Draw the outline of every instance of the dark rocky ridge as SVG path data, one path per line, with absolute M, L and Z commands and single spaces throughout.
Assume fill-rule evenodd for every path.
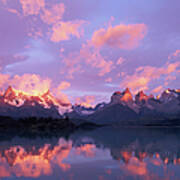
M 39 120 L 46 119 L 51 119 L 52 123 L 56 122 L 52 120 L 63 119 L 60 121 L 58 121 L 60 128 L 64 125 L 65 118 L 68 117 L 70 123 L 74 124 L 75 126 L 80 127 L 81 125 L 85 127 L 88 123 L 88 126 L 101 125 L 115 125 L 113 124 L 124 126 L 179 126 L 180 112 L 180 90 L 173 90 L 169 89 L 163 92 L 160 97 L 156 98 L 152 95 L 147 95 L 141 90 L 134 98 L 129 89 L 127 87 L 124 92 L 117 91 L 112 95 L 109 103 L 102 103 L 98 104 L 95 108 L 88 108 L 78 105 L 73 106 L 66 104 L 64 104 L 57 99 L 51 95 L 49 91 L 40 96 L 30 96 L 16 90 L 11 87 L 9 87 L 6 91 L 0 98 L 0 116 L 4 117 L 8 117 L 12 120 L 14 119 L 19 121 L 20 124 L 20 119 L 27 119 L 35 118 Z M 60 114 L 59 108 L 69 107 L 71 111 L 64 114 Z M 60 122 L 63 124 L 60 126 Z
M 156 98 L 152 95 L 146 95 L 142 90 L 136 95 L 134 101 L 132 94 L 128 88 L 123 92 L 116 92 L 112 95 L 110 103 L 106 104 L 103 108 L 99 109 L 92 114 L 88 115 L 83 115 L 83 116 L 74 111 L 70 115 L 72 119 L 74 114 L 77 119 L 79 114 L 79 118 L 83 118 L 89 121 L 99 124 L 114 124 L 124 126 L 180 126 L 180 90 L 171 90 L 169 89 L 163 92 L 159 98 Z

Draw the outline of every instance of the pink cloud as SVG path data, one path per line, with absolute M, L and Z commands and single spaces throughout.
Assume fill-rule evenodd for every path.
M 121 65 L 125 60 L 124 58 L 120 57 L 117 61 L 116 63 L 117 65 Z
M 167 69 L 167 73 L 169 74 L 175 71 L 177 71 L 175 70 L 179 67 L 180 63 L 180 62 L 178 62 L 174 63 L 168 64 Z
M 15 14 L 20 17 L 21 15 L 16 9 L 8 8 L 7 7 L 7 11 L 9 11 L 11 13 Z
M 169 55 L 168 59 L 172 59 L 171 58 L 180 56 L 180 49 L 179 49 L 177 50 L 173 53 L 174 54 Z
M 43 78 L 40 76 L 36 74 L 25 74 L 21 76 L 17 75 L 8 80 L 8 84 L 12 85 L 14 88 L 19 90 L 23 91 L 32 95 L 39 95 L 45 93 L 50 89 L 52 89 L 52 93 L 61 100 L 61 102 L 65 104 L 69 104 L 70 102 L 67 96 L 62 92 L 61 91 L 66 89 L 70 87 L 71 84 L 68 82 L 64 81 L 60 83 L 60 84 L 57 88 L 53 88 L 51 82 L 52 82 L 51 79 L 47 78 Z
M 8 84 L 7 83 L 9 79 L 10 75 L 6 74 L 0 74 L 0 88 L 2 92 L 4 90 L 4 86 Z
M 87 107 L 94 107 L 95 100 L 95 96 L 92 96 L 89 95 L 85 96 L 77 97 L 75 100 L 76 104 L 77 104 Z
M 25 74 L 21 76 L 20 75 L 16 75 L 12 77 L 9 76 L 11 75 L 4 74 L 0 74 L 0 87 L 1 93 L 10 85 L 16 89 L 22 91 L 31 95 L 35 95 L 35 96 L 44 94 L 45 93 L 49 90 L 51 89 L 53 94 L 63 103 L 65 104 L 69 104 L 70 102 L 68 97 L 61 91 L 70 87 L 72 85 L 68 82 L 64 81 L 61 82 L 57 88 L 53 88 L 52 86 L 51 79 L 47 78 L 44 78 L 36 74 Z
M 41 176 L 45 176 L 50 175 L 53 173 L 53 165 L 55 165 L 61 169 L 63 171 L 69 170 L 71 167 L 71 165 L 63 162 L 69 155 L 70 152 L 72 148 L 72 142 L 67 142 L 62 139 L 60 139 L 58 144 L 52 148 L 51 149 L 49 144 L 45 144 L 45 145 L 37 149 L 35 154 L 35 150 L 29 151 L 26 150 L 26 149 L 19 145 L 10 147 L 2 152 L 6 155 L 0 158 L 0 169 L 1 173 L 0 174 L 0 178 L 2 178 L 7 177 L 5 178 L 18 177 L 37 178 Z M 13 160 L 14 161 L 9 161 L 9 159 Z M 12 159 L 12 154 L 14 155 Z
M 33 28 L 35 27 L 31 27 L 30 29 L 29 27 L 29 31 L 27 35 L 30 37 L 34 37 L 32 38 L 37 39 L 40 37 L 43 37 L 43 33 L 41 28 L 37 27 Z
M 11 75 L 1 74 L 0 75 L 0 86 L 1 88 L 5 88 L 10 85 L 14 87 L 14 88 L 28 93 L 32 95 L 37 95 L 45 93 L 49 88 L 50 90 L 51 84 L 51 80 L 48 78 L 43 78 L 36 74 L 25 74 L 21 76 L 20 75 L 16 75 L 12 77 L 9 76 Z
M 173 55 L 176 57 L 180 55 L 180 50 L 176 50 L 176 51 Z
M 72 52 L 67 55 L 68 56 L 63 57 L 63 62 L 65 65 L 65 70 L 62 71 L 63 75 L 64 73 L 68 74 L 67 77 L 72 78 L 74 73 L 83 73 L 85 68 L 91 67 L 97 69 L 98 69 L 98 76 L 102 76 L 101 77 L 108 73 L 112 71 L 114 67 L 114 65 L 113 61 L 109 60 L 106 60 L 101 54 L 99 49 L 97 49 L 89 43 L 85 44 L 83 44 L 81 50 L 80 48 L 80 52 Z
M 80 73 L 84 72 L 82 68 L 81 60 L 81 56 L 80 58 L 79 53 L 74 52 L 76 53 L 74 53 L 72 52 L 67 55 L 68 56 L 63 57 L 63 61 L 61 62 L 63 62 L 65 66 L 61 72 L 59 73 L 64 74 L 66 74 L 66 76 L 68 79 L 72 79 L 74 78 L 73 74 L 74 76 L 74 73 Z
M 51 41 L 55 42 L 59 42 L 68 40 L 72 37 L 80 38 L 84 33 L 83 27 L 82 26 L 87 22 L 83 20 L 80 20 L 64 21 L 62 18 L 65 12 L 65 7 L 64 3 L 52 4 L 50 7 L 50 3 L 49 3 L 44 0 L 19 0 L 22 9 L 22 13 L 21 14 L 16 10 L 18 9 L 13 9 L 5 7 L 6 10 L 19 16 L 23 19 L 24 17 L 33 15 L 31 19 L 27 19 L 26 26 L 27 26 L 27 30 L 26 31 L 28 36 L 35 38 L 43 37 L 44 33 L 48 34 L 49 37 Z M 49 28 L 43 28 L 46 26 L 42 26 L 42 22 Z M 6 5 L 5 2 L 2 4 Z
M 110 77 L 106 79 L 105 78 L 105 82 L 109 82 L 108 83 L 112 82 L 112 78 Z
M 84 155 L 86 157 L 91 157 L 91 158 L 95 156 L 95 154 L 96 146 L 93 144 L 86 144 L 82 146 L 76 148 L 76 152 L 74 152 L 78 155 Z
M 150 83 L 155 80 L 159 80 L 160 86 L 164 85 L 168 85 L 166 84 L 169 79 L 169 81 L 173 80 L 171 77 L 173 72 L 174 73 L 178 73 L 178 69 L 180 66 L 180 62 L 176 62 L 174 63 L 166 63 L 165 66 L 158 68 L 159 67 L 147 66 L 143 66 L 136 69 L 134 74 L 126 76 L 123 80 L 120 86 L 123 88 L 123 87 L 127 87 L 131 88 L 134 93 L 136 93 L 141 90 L 148 90 L 149 88 Z M 154 90 L 157 91 L 157 89 Z M 167 82 L 164 82 L 165 81 Z
M 53 89 L 53 94 L 60 99 L 62 103 L 66 104 L 70 104 L 70 101 L 67 95 L 62 92 L 62 90 L 64 90 L 68 89 L 71 85 L 70 83 L 66 81 L 62 81 L 58 86 L 58 87 Z
M 161 85 L 157 87 L 152 90 L 152 93 L 160 93 L 163 89 L 163 85 L 162 87 Z
M 22 6 L 23 13 L 25 16 L 32 15 L 38 15 L 42 7 L 43 9 L 45 5 L 45 1 L 43 0 L 20 0 L 20 2 Z
M 7 4 L 7 0 L 1 0 L 1 1 L 5 6 Z
M 76 20 L 76 21 L 60 22 L 59 22 L 54 25 L 53 25 L 52 29 L 51 38 L 50 36 L 51 41 L 55 42 L 66 41 L 64 40 L 69 40 L 71 36 L 75 36 L 76 38 L 80 38 L 83 34 L 83 32 L 82 25 L 86 22 L 82 20 Z
M 48 78 L 43 78 L 36 74 L 25 74 L 21 76 L 17 75 L 16 74 L 13 78 L 9 79 L 9 85 L 11 85 L 16 89 L 26 92 L 33 95 L 37 95 L 45 93 L 49 88 L 50 90 L 51 84 L 51 80 Z
M 97 47 L 101 47 L 105 45 L 109 46 L 110 47 L 124 49 L 132 49 L 138 47 L 139 43 L 145 36 L 147 32 L 147 28 L 145 24 L 133 24 L 127 25 L 121 24 L 114 27 L 110 26 L 106 29 L 102 28 L 94 32 L 92 39 L 93 44 Z
M 58 87 L 58 90 L 64 90 L 70 87 L 71 85 L 69 82 L 65 81 L 63 81 L 63 83 L 62 81 Z
M 54 24 L 58 22 L 60 20 L 61 20 L 63 15 L 65 11 L 65 7 L 63 3 L 58 3 L 60 4 L 56 4 L 51 7 L 52 8 L 47 9 L 47 8 L 45 9 L 44 7 L 43 12 L 41 15 L 41 18 L 44 23 L 50 24 Z
M 114 62 L 109 60 L 110 61 L 105 60 L 103 56 L 101 55 L 100 51 L 89 44 L 84 44 L 81 49 L 80 51 L 80 55 L 83 59 L 84 60 L 86 61 L 86 64 L 98 69 L 100 69 L 99 73 L 98 74 L 99 76 L 103 76 L 108 73 L 112 71 Z
M 121 72 L 117 74 L 117 77 L 123 77 L 127 74 L 125 72 Z
M 142 176 L 144 176 L 148 174 L 147 166 L 148 165 L 144 162 L 139 161 L 136 157 L 133 157 L 127 165 L 126 163 L 125 167 L 123 164 L 122 169 L 125 169 L 123 170 L 127 171 L 132 174 Z
M 56 92 L 58 91 L 54 90 L 53 93 L 61 102 L 63 104 L 70 104 L 71 103 L 67 95 L 64 93 L 60 91 Z

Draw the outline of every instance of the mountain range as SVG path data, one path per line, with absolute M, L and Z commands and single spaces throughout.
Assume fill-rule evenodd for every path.
M 73 112 L 69 113 L 70 118 L 82 118 L 95 123 L 100 124 L 109 124 L 132 125 L 162 125 L 160 124 L 169 125 L 179 125 L 180 121 L 177 120 L 180 119 L 180 90 L 167 89 L 159 96 L 155 98 L 153 95 L 147 95 L 142 91 L 136 94 L 134 99 L 132 94 L 128 88 L 126 88 L 125 91 L 121 92 L 118 91 L 113 94 L 109 103 L 105 104 L 106 103 L 98 104 L 93 110 L 89 109 L 90 114 L 85 114 L 79 113 L 75 107 Z
M 156 97 L 152 95 L 147 95 L 142 91 L 138 92 L 134 97 L 127 87 L 123 92 L 117 91 L 112 95 L 109 103 L 104 103 L 97 104 L 93 109 L 92 107 L 88 108 L 80 105 L 65 104 L 60 100 L 56 98 L 51 94 L 49 90 L 45 93 L 37 96 L 33 96 L 21 91 L 15 89 L 9 86 L 5 92 L 0 97 L 0 116 L 6 116 L 11 117 L 16 119 L 20 118 L 35 117 L 43 117 L 60 118 L 67 117 L 76 123 L 87 122 L 92 122 L 96 124 L 109 124 L 132 125 L 156 125 L 163 124 L 167 125 L 180 124 L 178 120 L 180 117 L 180 90 L 168 89 L 163 92 L 160 96 Z
M 15 89 L 10 86 L 9 86 L 5 92 L 5 93 L 0 96 L 0 116 L 9 116 L 15 118 L 36 117 L 47 117 L 58 118 L 63 117 L 60 115 L 65 113 L 63 112 L 67 112 L 71 107 L 71 104 L 65 104 L 51 94 L 49 90 L 43 94 L 42 95 L 34 96 L 24 92 Z

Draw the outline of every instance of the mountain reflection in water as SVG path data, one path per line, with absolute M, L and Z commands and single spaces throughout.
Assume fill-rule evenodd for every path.
M 0 179 L 36 179 L 83 180 L 92 180 L 135 179 L 147 179 L 145 180 L 155 179 L 159 180 L 164 179 L 180 179 L 180 129 L 162 129 L 126 128 L 101 128 L 90 131 L 79 131 L 69 135 L 68 137 L 38 137 L 34 138 L 26 137 L 15 137 L 11 139 L 1 138 L 0 145 Z

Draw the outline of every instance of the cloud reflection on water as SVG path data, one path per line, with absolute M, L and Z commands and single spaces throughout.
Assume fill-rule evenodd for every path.
M 72 135 L 66 141 L 63 137 L 55 139 L 56 143 L 50 143 L 52 140 L 46 140 L 43 144 L 39 145 L 39 139 L 26 139 L 26 141 L 20 143 L 21 138 L 14 138 L 10 141 L 0 141 L 0 178 L 20 177 L 23 178 L 36 178 L 41 179 L 50 177 L 54 180 L 57 174 L 64 179 L 96 179 L 158 179 L 176 179 L 180 178 L 180 173 L 177 172 L 180 170 L 180 144 L 178 141 L 180 133 L 179 130 L 167 130 L 149 129 L 145 130 L 141 129 L 119 129 L 110 128 L 106 129 L 99 129 L 87 132 L 77 132 Z

